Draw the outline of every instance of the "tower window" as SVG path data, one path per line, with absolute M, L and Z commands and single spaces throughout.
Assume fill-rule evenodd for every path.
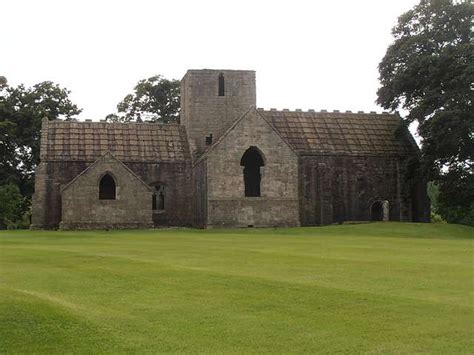
M 224 74 L 222 73 L 219 74 L 218 83 L 218 96 L 225 96 L 225 87 Z
M 116 198 L 116 185 L 115 181 L 111 175 L 107 173 L 101 179 L 99 183 L 99 199 L 102 200 L 115 200 Z
M 164 210 L 165 197 L 164 194 L 164 186 L 160 185 L 155 185 L 153 189 L 152 210 Z
M 259 149 L 255 147 L 251 147 L 246 150 L 241 159 L 240 165 L 244 167 L 244 171 L 245 197 L 261 197 L 261 191 L 260 187 L 261 183 L 261 176 L 260 167 L 264 165 L 264 161 Z

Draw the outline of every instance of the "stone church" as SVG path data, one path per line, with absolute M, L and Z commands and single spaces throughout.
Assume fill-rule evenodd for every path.
M 322 225 L 347 221 L 390 220 L 395 221 L 429 221 L 429 200 L 426 193 L 426 182 L 413 177 L 410 167 L 418 158 L 418 147 L 408 131 L 401 128 L 399 115 L 356 112 L 267 110 L 256 108 L 255 71 L 227 70 L 189 70 L 181 81 L 181 124 L 84 122 L 43 120 L 41 135 L 40 163 L 36 169 L 35 192 L 33 199 L 33 228 L 93 229 L 114 228 L 149 228 L 155 226 L 234 227 L 261 227 Z

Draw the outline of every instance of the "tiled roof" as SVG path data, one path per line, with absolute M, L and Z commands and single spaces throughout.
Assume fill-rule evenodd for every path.
M 277 131 L 299 155 L 379 155 L 402 156 L 416 152 L 416 144 L 408 132 L 400 135 L 396 133 L 401 121 L 398 115 L 388 114 L 340 112 L 316 112 L 263 110 L 259 109 L 259 113 L 274 126 Z
M 63 121 L 58 120 L 52 121 L 43 120 L 41 150 L 41 161 L 94 161 L 107 152 L 111 153 L 118 159 L 125 162 L 174 162 L 191 161 L 189 147 L 184 126 L 175 124 L 139 123 L 118 123 Z

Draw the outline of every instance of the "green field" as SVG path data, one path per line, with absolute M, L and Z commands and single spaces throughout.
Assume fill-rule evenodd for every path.
M 303 352 L 471 353 L 474 348 L 474 229 L 455 225 L 377 223 L 372 224 L 283 229 L 201 230 L 171 229 L 165 230 L 105 232 L 0 231 L 0 353 L 125 352 L 299 353 Z

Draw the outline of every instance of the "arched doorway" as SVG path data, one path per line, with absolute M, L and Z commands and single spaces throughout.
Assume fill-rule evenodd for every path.
M 240 165 L 244 167 L 243 174 L 244 174 L 245 194 L 246 197 L 261 197 L 261 176 L 260 167 L 264 166 L 264 160 L 262 155 L 258 148 L 252 146 L 246 150 L 241 159 Z
M 371 221 L 388 221 L 389 219 L 389 202 L 385 200 L 386 201 L 377 201 L 373 202 L 370 209 L 371 217 Z
M 383 219 L 383 206 L 381 201 L 377 201 L 373 203 L 371 207 L 371 221 L 382 221 Z

